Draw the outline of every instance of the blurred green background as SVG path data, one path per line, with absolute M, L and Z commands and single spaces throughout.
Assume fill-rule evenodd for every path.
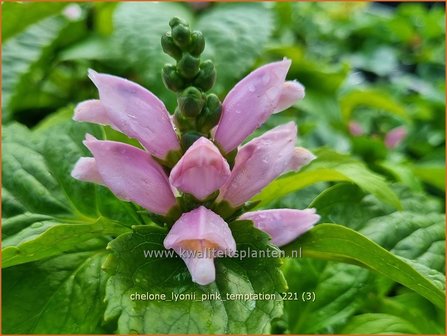
M 175 95 L 164 87 L 161 80 L 161 69 L 164 63 L 173 61 L 161 51 L 160 36 L 169 29 L 170 17 L 179 16 L 204 33 L 207 45 L 203 57 L 213 59 L 219 73 L 213 91 L 223 99 L 232 86 L 257 66 L 286 57 L 293 61 L 288 78 L 299 80 L 306 88 L 306 98 L 287 110 L 273 116 L 253 137 L 274 126 L 292 120 L 298 124 L 300 145 L 313 149 L 325 147 L 354 156 L 374 171 L 386 177 L 402 201 L 405 213 L 388 208 L 353 185 L 318 183 L 270 203 L 270 207 L 305 208 L 312 202 L 326 222 L 344 223 L 363 233 L 397 255 L 414 260 L 442 274 L 445 270 L 445 241 L 428 242 L 427 254 L 418 256 L 418 243 L 424 243 L 423 237 L 416 236 L 409 247 L 397 244 L 420 227 L 436 227 L 442 237 L 445 207 L 445 13 L 443 3 L 414 3 L 388 4 L 359 2 L 309 3 L 130 3 L 2 3 L 2 37 L 3 41 L 2 72 L 2 125 L 19 122 L 43 134 L 51 131 L 51 126 L 71 119 L 74 107 L 80 101 L 97 97 L 97 90 L 87 77 L 87 68 L 124 77 L 140 83 L 159 96 L 173 113 L 176 103 Z M 415 293 L 357 266 L 305 259 L 301 262 L 286 262 L 283 269 L 292 291 L 316 291 L 320 298 L 314 306 L 286 301 L 286 315 L 274 323 L 274 333 L 394 333 L 445 333 L 445 313 Z M 400 126 L 407 133 L 396 146 L 386 146 L 386 134 Z

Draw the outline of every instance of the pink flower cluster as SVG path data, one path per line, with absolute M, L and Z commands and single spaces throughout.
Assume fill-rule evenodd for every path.
M 312 153 L 302 147 L 295 147 L 297 132 L 296 125 L 292 122 L 279 126 L 239 147 L 232 169 L 224 156 L 235 149 L 272 114 L 282 111 L 304 97 L 304 89 L 298 82 L 285 80 L 291 61 L 284 60 L 262 66 L 248 75 L 229 92 L 222 105 L 222 113 L 219 123 L 212 132 L 212 140 L 202 136 L 182 154 L 178 135 L 165 105 L 153 94 L 139 85 L 122 78 L 90 71 L 89 76 L 98 89 L 100 99 L 82 102 L 76 108 L 73 120 L 107 125 L 139 141 L 144 150 L 121 142 L 99 140 L 87 134 L 84 143 L 94 158 L 81 157 L 71 173 L 74 178 L 107 186 L 119 199 L 134 202 L 151 212 L 166 217 L 175 209 L 180 209 L 178 199 L 185 194 L 192 195 L 201 205 L 181 215 L 170 229 L 164 243 L 166 249 L 198 251 L 211 248 L 224 251 L 228 256 L 236 250 L 236 243 L 228 225 L 222 217 L 204 205 L 211 195 L 219 194 L 212 204 L 218 207 L 220 203 L 237 210 L 279 175 L 292 170 L 297 170 L 315 158 Z M 300 210 L 288 209 L 247 212 L 238 217 L 243 220 L 251 220 L 255 226 L 269 234 L 273 243 L 279 246 L 287 244 L 312 227 L 320 219 L 313 209 Z M 195 283 L 205 285 L 215 281 L 215 270 L 213 257 L 196 257 L 191 254 L 187 256 L 180 255 L 184 260 Z M 180 153 L 181 157 L 171 170 L 161 164 L 171 153 Z

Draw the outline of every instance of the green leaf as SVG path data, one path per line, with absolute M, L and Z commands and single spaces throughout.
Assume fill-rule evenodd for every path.
M 93 223 L 65 223 L 61 220 L 57 221 L 50 217 L 46 218 L 34 214 L 27 213 L 6 219 L 3 223 L 3 234 L 2 267 L 4 268 L 37 260 L 43 259 L 47 257 L 58 255 L 72 248 L 81 242 L 106 235 L 118 235 L 129 230 L 119 223 L 104 219 L 100 219 Z M 18 226 L 22 230 L 15 232 Z M 15 234 L 8 236 L 11 230 Z
M 51 15 L 59 13 L 67 4 L 65 3 L 31 3 L 29 2 L 19 3 L 6 2 L 2 4 L 2 38 L 3 42 L 16 34 L 18 34 L 24 30 L 30 25 Z
M 377 163 L 377 166 L 384 170 L 387 173 L 394 177 L 396 181 L 406 185 L 416 191 L 422 191 L 423 189 L 420 179 L 415 175 L 411 168 L 408 164 L 403 163 L 389 162 L 385 161 L 383 162 Z
M 409 117 L 404 107 L 388 95 L 386 93 L 372 90 L 355 90 L 357 91 L 352 91 L 342 96 L 340 100 L 342 116 L 346 123 L 349 121 L 355 109 L 361 106 L 365 106 L 380 110 L 402 118 L 408 120 Z
M 317 209 L 317 213 L 321 216 L 321 222 L 336 223 L 343 223 L 351 229 L 358 230 L 364 227 L 368 220 L 380 216 L 391 213 L 393 209 L 389 209 L 385 205 L 378 203 L 371 195 L 367 195 L 357 186 L 351 183 L 339 183 L 326 189 L 315 198 L 309 206 Z
M 29 89 L 27 81 L 33 69 L 42 66 L 43 63 L 48 62 L 50 54 L 55 46 L 62 31 L 69 25 L 69 21 L 60 16 L 51 16 L 33 25 L 13 38 L 9 39 L 3 46 L 2 51 L 2 108 L 3 112 L 2 117 L 3 122 L 11 121 L 12 117 L 14 99 L 19 96 L 24 85 Z
M 4 253 L 3 268 L 56 255 L 72 248 L 84 240 L 106 235 L 117 235 L 128 230 L 131 225 L 143 223 L 131 204 L 119 201 L 105 188 L 77 181 L 70 176 L 71 169 L 79 157 L 89 155 L 81 142 L 86 131 L 101 138 L 100 127 L 89 126 L 68 122 L 68 123 L 47 129 L 45 133 L 38 135 L 17 124 L 13 124 L 3 129 L 3 213 L 6 219 L 2 228 Z
M 418 333 L 425 334 L 445 334 L 445 317 L 443 313 L 438 311 L 431 303 L 417 294 L 408 290 L 404 290 L 396 296 L 384 298 L 381 302 L 379 310 L 381 312 L 399 317 L 409 322 L 418 329 Z
M 285 307 L 289 327 L 288 331 L 293 334 L 333 333 L 334 328 L 343 324 L 365 301 L 365 296 L 372 290 L 369 281 L 372 275 L 369 271 L 358 266 L 339 263 L 335 263 L 318 260 L 302 259 L 288 259 L 283 269 L 288 283 L 288 291 L 293 293 L 314 292 L 316 296 L 315 302 L 308 302 L 304 303 L 300 300 L 285 301 Z
M 220 258 L 216 260 L 216 282 L 206 286 L 201 286 L 193 283 L 184 263 L 171 249 L 171 255 L 162 255 L 145 258 L 144 251 L 164 253 L 163 241 L 167 233 L 164 229 L 148 226 L 136 226 L 133 233 L 124 234 L 112 241 L 109 246 L 113 254 L 106 262 L 105 269 L 112 274 L 107 286 L 106 296 L 107 306 L 105 318 L 109 322 L 117 319 L 117 333 L 124 333 L 253 333 L 269 333 L 271 320 L 281 315 L 283 305 L 278 293 L 284 291 L 285 287 L 283 276 L 279 269 L 280 258 L 246 258 L 241 260 L 234 258 Z M 268 236 L 260 231 L 253 228 L 249 221 L 233 222 L 231 229 L 237 243 L 238 251 L 262 250 L 279 251 L 268 243 Z M 226 294 L 255 294 L 266 293 L 277 295 L 278 300 L 226 300 Z M 132 300 L 129 296 L 133 293 L 147 293 L 155 294 L 166 294 L 166 300 Z M 177 302 L 172 301 L 172 294 L 190 294 L 194 296 Z M 221 295 L 222 300 L 205 296 L 216 293 Z
M 394 255 L 359 233 L 343 226 L 331 224 L 319 224 L 313 229 L 284 248 L 289 253 L 295 249 L 301 248 L 304 257 L 308 257 L 320 259 L 340 261 L 359 265 L 372 270 L 415 291 L 432 302 L 440 308 L 445 309 L 445 293 L 442 284 L 433 281 L 416 270 L 412 264 L 404 259 Z
M 196 28 L 202 31 L 206 40 L 206 45 L 203 57 L 212 59 L 217 69 L 217 81 L 213 90 L 221 94 L 228 91 L 254 64 L 256 59 L 262 52 L 265 48 L 274 27 L 272 13 L 262 3 L 233 3 L 231 4 L 220 4 L 214 7 L 200 16 L 197 22 Z
M 435 164 L 430 165 L 428 164 L 420 165 L 416 165 L 412 167 L 412 170 L 415 175 L 424 182 L 425 182 L 441 190 L 445 191 L 445 180 L 446 174 L 445 165 Z
M 92 60 L 109 61 L 115 60 L 118 58 L 119 52 L 113 40 L 109 37 L 104 37 L 92 35 L 87 38 L 82 40 L 78 43 L 63 50 L 60 54 L 60 61 L 67 61 Z
M 445 216 L 441 213 L 439 204 L 423 194 L 410 192 L 406 189 L 395 187 L 405 211 L 393 212 L 392 208 L 382 205 L 368 195 L 364 195 L 356 186 L 345 184 L 339 184 L 328 189 L 319 195 L 310 206 L 317 208 L 323 222 L 342 223 L 351 228 L 357 230 L 396 255 L 406 258 L 413 266 L 433 280 L 444 286 L 444 277 L 441 273 L 445 272 Z
M 350 183 L 338 183 L 320 193 L 312 202 L 308 207 L 315 207 L 318 213 L 321 217 L 321 222 L 342 223 L 352 229 L 359 230 L 364 228 L 371 219 L 391 214 L 395 211 L 391 206 L 378 202 L 372 195 L 366 194 L 357 186 Z M 391 185 L 392 189 L 400 199 L 403 209 L 409 211 L 416 213 L 440 213 L 442 210 L 442 206 L 438 199 L 426 195 L 420 192 L 415 192 L 407 188 L 400 185 Z
M 407 320 L 401 318 L 393 315 L 376 313 L 369 313 L 356 316 L 342 329 L 342 334 L 396 334 L 394 333 L 403 334 L 420 334 L 418 328 Z
M 2 310 L 3 314 L 2 333 L 7 334 L 78 334 L 103 333 L 100 327 L 104 310 L 104 304 L 103 299 L 107 274 L 100 269 L 106 255 L 104 248 L 106 241 L 102 240 L 93 241 L 91 240 L 75 250 L 41 261 L 12 267 L 2 271 Z
M 361 232 L 395 254 L 441 272 L 445 272 L 445 217 L 443 214 L 429 213 L 416 213 L 408 211 L 396 212 L 389 215 L 372 219 L 367 223 L 365 227 Z
M 399 200 L 395 194 L 387 185 L 384 178 L 368 169 L 362 162 L 358 161 L 347 155 L 340 154 L 327 149 L 322 149 L 314 151 L 318 158 L 300 171 L 287 174 L 279 178 L 263 189 L 263 191 L 252 199 L 254 201 L 261 201 L 259 206 L 265 206 L 275 199 L 282 197 L 292 192 L 299 190 L 315 183 L 329 181 L 348 181 L 356 184 L 365 191 L 369 192 L 382 201 L 399 209 L 401 208 Z
M 397 57 L 397 49 L 390 47 L 382 47 L 375 48 L 377 47 L 367 49 L 366 47 L 364 51 L 355 54 L 350 57 L 352 62 L 355 67 L 375 73 L 380 76 L 390 75 L 395 71 L 396 71 L 399 65 Z

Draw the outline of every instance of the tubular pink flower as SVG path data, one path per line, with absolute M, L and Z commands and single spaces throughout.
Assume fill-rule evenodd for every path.
M 222 105 L 222 115 L 217 127 L 215 134 L 215 140 L 225 152 L 229 152 L 236 148 L 244 139 L 265 122 L 272 113 L 277 112 L 286 108 L 293 104 L 295 100 L 304 96 L 304 91 L 301 85 L 296 82 L 285 82 L 286 75 L 290 66 L 291 60 L 285 60 L 268 64 L 261 67 L 251 73 L 237 84 L 227 95 Z
M 92 135 L 87 135 L 84 144 L 93 153 L 94 158 L 81 158 L 76 165 L 71 176 L 82 180 L 104 184 L 119 198 L 126 201 L 131 201 L 136 203 L 148 210 L 158 214 L 165 215 L 176 205 L 176 201 L 167 177 L 164 171 L 158 163 L 145 151 L 126 144 L 112 141 L 102 141 L 95 139 Z
M 182 215 L 175 223 L 172 227 L 164 241 L 164 247 L 167 249 L 174 249 L 179 256 L 183 259 L 192 277 L 193 281 L 201 285 L 207 285 L 215 280 L 214 252 L 221 251 L 226 255 L 232 255 L 236 250 L 236 244 L 227 223 L 218 215 L 201 205 L 200 207 Z
M 89 69 L 89 76 L 98 89 L 100 100 L 91 100 L 79 104 L 75 111 L 74 119 L 78 121 L 84 121 L 109 125 L 130 137 L 136 139 L 153 155 L 164 160 L 169 151 L 181 149 L 168 112 L 163 102 L 150 92 L 141 86 L 135 83 L 122 78 L 106 74 L 101 74 Z
M 403 140 L 407 135 L 407 131 L 405 127 L 401 126 L 393 129 L 388 132 L 385 137 L 385 144 L 388 148 L 392 149 L 397 147 Z
M 230 175 L 230 169 L 228 164 L 214 144 L 203 136 L 190 147 L 172 170 L 169 179 L 172 185 L 182 191 L 194 195 L 198 200 L 203 200 L 222 186 Z
M 291 122 L 286 124 L 279 126 L 254 139 L 241 147 L 236 157 L 234 166 L 231 175 L 224 185 L 221 187 L 218 201 L 227 201 L 233 207 L 237 207 L 241 205 L 259 192 L 274 179 L 290 168 L 291 159 L 294 153 L 297 129 L 295 123 Z
M 264 210 L 252 212 L 247 212 L 238 218 L 242 220 L 251 220 L 257 228 L 269 234 L 272 239 L 272 243 L 278 246 L 286 245 L 313 227 L 314 224 L 317 223 L 320 218 L 316 213 L 315 209 L 310 209 L 301 210 L 287 209 L 280 209 Z

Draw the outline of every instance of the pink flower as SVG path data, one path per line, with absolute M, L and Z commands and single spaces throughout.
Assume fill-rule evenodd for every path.
M 217 251 L 222 256 L 232 256 L 236 250 L 236 243 L 224 218 L 204 206 L 208 206 L 220 213 L 233 213 L 274 179 L 287 171 L 299 169 L 316 158 L 311 152 L 301 147 L 295 147 L 298 127 L 292 122 L 279 126 L 252 140 L 238 150 L 232 171 L 223 154 L 232 151 L 272 114 L 282 111 L 304 97 L 304 87 L 296 81 L 284 81 L 291 62 L 285 60 L 266 65 L 254 71 L 234 87 L 223 102 L 221 118 L 213 133 L 215 144 L 203 136 L 192 144 L 172 169 L 172 158 L 181 152 L 179 141 L 170 116 L 163 103 L 150 92 L 137 84 L 121 78 L 92 71 L 88 74 L 99 90 L 100 100 L 86 100 L 76 107 L 74 120 L 91 122 L 109 126 L 139 141 L 145 150 L 123 143 L 99 140 L 88 134 L 84 143 L 94 157 L 81 157 L 73 168 L 72 175 L 76 179 L 106 186 L 120 199 L 134 202 L 151 212 L 164 216 L 166 221 L 177 219 L 164 240 L 165 249 L 173 249 L 184 261 L 194 281 L 202 286 L 214 282 L 216 275 L 214 260 Z M 272 242 L 280 246 L 288 243 L 312 227 L 319 219 L 314 209 L 302 210 L 281 209 L 250 212 L 242 215 L 239 219 L 252 220 L 255 226 L 272 236 Z M 197 135 L 197 123 L 191 117 L 179 136 Z M 177 216 L 181 204 L 188 207 L 195 202 L 196 209 Z M 177 202 L 175 194 L 182 198 L 188 193 L 197 199 Z M 211 197 L 215 192 L 220 191 L 215 201 Z
M 316 214 L 315 209 L 310 209 L 303 210 L 285 209 L 280 209 L 264 210 L 252 212 L 247 212 L 238 218 L 242 220 L 251 220 L 257 228 L 269 234 L 272 239 L 272 243 L 278 246 L 286 245 L 310 229 L 320 218 L 320 216 Z
M 397 147 L 403 140 L 407 135 L 407 131 L 405 127 L 401 126 L 393 129 L 388 132 L 385 136 L 385 144 L 388 148 L 392 149 Z
M 296 136 L 297 130 L 296 125 L 292 122 L 279 126 L 254 139 L 241 147 L 236 157 L 234 166 L 230 176 L 226 182 L 221 188 L 217 201 L 227 201 L 233 207 L 238 207 L 260 192 L 264 187 L 281 174 L 291 169 L 297 169 L 314 158 L 313 154 L 306 150 L 300 149 L 295 149 Z
M 203 206 L 201 206 L 196 209 L 182 215 L 172 227 L 164 241 L 164 247 L 167 249 L 174 249 L 178 255 L 182 258 L 191 274 L 193 281 L 201 285 L 207 285 L 215 280 L 214 253 L 220 250 L 223 255 L 232 255 L 236 250 L 236 244 L 227 223 L 218 215 Z
M 224 151 L 228 153 L 237 147 L 244 139 L 265 122 L 272 113 L 276 113 L 289 107 L 298 99 L 304 97 L 304 88 L 298 82 L 285 82 L 286 75 L 291 63 L 289 59 L 265 65 L 255 70 L 237 84 L 227 95 L 222 105 L 222 115 L 217 127 L 215 134 L 215 140 Z
M 359 123 L 354 121 L 350 121 L 348 127 L 350 134 L 354 136 L 360 136 L 364 134 L 365 132 L 363 128 Z
M 146 149 L 151 154 L 161 159 L 165 159 L 167 154 L 171 151 L 176 151 L 180 149 L 179 141 L 173 127 L 172 121 L 164 104 L 154 95 L 149 91 L 137 84 L 122 78 L 106 74 L 101 74 L 89 69 L 89 76 L 97 87 L 99 91 L 100 100 L 89 100 L 81 103 L 76 107 L 73 119 L 77 121 L 83 121 L 101 124 L 108 125 L 132 138 L 137 139 Z
M 106 186 L 119 198 L 126 201 L 131 201 L 136 203 L 148 210 L 158 214 L 165 215 L 176 205 L 176 201 L 167 177 L 161 166 L 145 151 L 129 145 L 122 143 L 110 141 L 100 141 L 96 139 L 91 135 L 87 135 L 84 143 L 94 156 L 94 158 L 80 158 L 72 172 L 72 176 L 80 180 L 102 184 Z
M 228 164 L 214 144 L 203 136 L 188 149 L 180 160 L 172 170 L 169 179 L 172 185 L 184 192 L 194 195 L 197 199 L 202 200 L 220 188 L 230 175 L 230 169 Z

